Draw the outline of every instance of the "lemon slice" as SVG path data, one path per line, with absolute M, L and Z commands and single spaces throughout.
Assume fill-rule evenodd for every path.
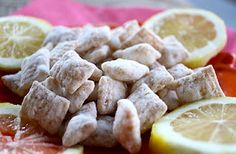
M 2 115 L 7 115 L 5 114 L 10 115 L 18 116 L 19 114 L 19 110 L 20 112 L 21 106 L 19 105 L 15 105 L 10 103 L 4 102 L 5 103 L 0 103 L 0 117 Z
M 155 15 L 146 21 L 143 26 L 152 30 L 161 37 L 163 38 L 170 35 L 174 35 L 191 53 L 190 57 L 184 63 L 188 66 L 192 68 L 203 66 L 207 63 L 210 58 L 214 56 L 223 49 L 226 43 L 226 30 L 224 22 L 217 16 L 211 12 L 199 9 L 170 9 L 159 14 Z
M 51 25 L 45 21 L 43 20 L 31 17 L 19 16 L 11 16 L 7 17 L 1 17 L 0 20 L 0 69 L 6 70 L 19 69 L 23 58 L 32 54 L 40 48 L 47 32 L 51 29 Z
M 236 98 L 228 97 L 220 97 L 218 98 L 208 99 L 195 102 L 189 105 L 184 106 L 168 114 L 159 120 L 153 125 L 151 135 L 150 142 L 150 146 L 152 150 L 156 153 L 166 153 L 164 154 L 173 153 L 181 154 L 202 153 L 210 153 L 214 154 L 223 153 L 236 153 Z

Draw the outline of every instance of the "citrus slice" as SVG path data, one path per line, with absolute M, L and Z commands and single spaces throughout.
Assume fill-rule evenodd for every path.
M 195 102 L 189 105 L 184 106 L 168 114 L 159 120 L 153 125 L 151 134 L 150 143 L 150 148 L 156 153 L 179 153 L 183 154 L 185 153 L 189 154 L 194 153 L 210 153 L 214 154 L 223 153 L 236 153 L 236 98 L 230 97 L 223 97 L 217 98 L 203 100 Z
M 0 69 L 9 70 L 19 69 L 23 58 L 32 54 L 40 48 L 42 44 L 46 34 L 51 28 L 50 24 L 43 20 L 31 17 L 19 16 L 11 16 L 7 17 L 1 17 L 0 20 Z
M 18 117 L 17 119 L 20 109 L 21 105 L 15 105 L 8 103 L 0 103 L 0 153 L 5 153 L 9 154 L 22 153 L 33 154 L 37 153 L 48 154 L 48 153 L 53 154 L 83 154 L 83 147 L 81 146 L 76 146 L 69 148 L 65 148 L 57 143 L 60 142 L 57 138 L 48 136 L 42 132 L 43 131 L 29 124 L 22 127 L 19 127 L 19 122 Z
M 155 15 L 147 20 L 143 25 L 145 27 L 150 29 L 163 38 L 170 35 L 174 35 L 191 53 L 190 57 L 184 63 L 188 66 L 192 68 L 203 66 L 207 63 L 209 59 L 217 54 L 225 46 L 226 42 L 226 30 L 224 22 L 216 15 L 211 12 L 199 9 L 171 9 Z
M 9 103 L 5 103 L 7 102 L 3 103 L 0 103 L 0 115 L 7 115 L 18 116 L 19 114 L 19 110 L 20 112 L 21 106 L 20 105 L 16 105 Z
M 15 105 L 8 103 L 0 103 L 0 134 L 7 135 L 14 135 L 16 133 L 16 129 L 18 128 L 14 127 L 17 125 L 16 117 L 18 116 L 20 109 L 20 105 Z

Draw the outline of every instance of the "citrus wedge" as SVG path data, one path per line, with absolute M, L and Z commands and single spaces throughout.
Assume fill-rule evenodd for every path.
M 217 98 L 203 100 L 195 102 L 189 105 L 184 106 L 168 114 L 159 120 L 153 125 L 151 134 L 150 143 L 150 147 L 154 153 L 166 153 L 164 154 L 173 153 L 189 154 L 194 153 L 210 153 L 214 154 L 223 153 L 236 153 L 236 98 L 230 97 L 223 97 Z
M 170 35 L 174 35 L 191 53 L 190 57 L 184 63 L 188 66 L 192 68 L 203 66 L 207 63 L 209 59 L 217 54 L 225 46 L 226 42 L 226 30 L 224 22 L 216 15 L 211 12 L 199 9 L 171 9 L 155 15 L 147 20 L 143 25 L 145 27 L 150 29 L 163 38 Z
M 8 17 L 1 17 L 0 20 L 0 69 L 7 70 L 12 70 L 19 69 L 23 58 L 32 54 L 40 48 L 42 44 L 46 34 L 51 28 L 50 24 L 43 20 L 31 17 L 19 16 L 10 16 Z
M 48 136 L 42 132 L 43 131 L 29 124 L 20 128 L 19 125 L 19 119 L 17 118 L 20 111 L 21 106 L 19 105 L 15 105 L 8 103 L 0 103 L 0 153 L 14 154 L 19 153 L 36 154 L 34 153 L 51 154 L 83 154 L 83 147 L 81 146 L 76 146 L 69 148 L 65 148 L 62 146 L 58 144 L 58 140 L 55 138 Z

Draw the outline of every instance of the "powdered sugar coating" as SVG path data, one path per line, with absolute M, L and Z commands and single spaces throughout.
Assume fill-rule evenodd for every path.
M 118 105 L 115 117 L 113 128 L 113 132 L 115 137 L 119 143 L 131 153 L 137 153 L 141 148 L 141 143 L 142 145 L 141 139 L 140 126 L 140 122 L 137 111 L 133 103 L 127 99 L 122 99 L 118 101 Z
M 95 66 L 94 64 L 88 62 L 88 61 L 81 59 L 77 53 L 73 51 L 67 51 L 63 56 L 52 68 L 50 71 L 50 75 L 55 78 L 56 81 L 60 83 L 60 84 L 68 93 L 73 94 L 92 74 L 94 72 Z
M 98 89 L 97 108 L 99 113 L 102 114 L 108 114 L 115 113 L 117 106 L 117 102 L 118 100 L 126 97 L 127 93 L 127 88 L 126 84 L 119 81 L 113 79 L 107 76 L 102 76 L 98 84 Z
M 90 103 L 84 105 L 78 113 L 70 120 L 68 124 L 65 132 L 63 136 L 62 141 L 63 145 L 67 147 L 74 145 L 81 142 L 91 135 L 96 129 L 97 125 L 96 116 L 97 118 L 96 106 L 94 102 L 90 102 Z
M 141 132 L 143 133 L 150 129 L 153 123 L 158 119 L 164 115 L 167 110 L 167 106 L 147 85 L 143 83 L 127 98 L 132 102 L 133 102 L 137 110 L 140 121 L 141 128 Z
M 145 65 L 150 66 L 159 58 L 161 57 L 161 56 L 160 52 L 155 49 L 150 45 L 146 43 L 141 43 L 130 47 L 123 50 L 119 50 L 112 54 L 116 58 L 120 58 L 133 60 Z
M 49 50 L 45 48 L 42 48 L 40 49 L 32 55 L 24 59 L 21 66 L 21 71 L 17 72 L 19 73 L 8 75 L 6 75 L 2 77 L 2 80 L 5 86 L 6 86 L 12 91 L 20 96 L 25 96 L 30 88 L 33 82 L 36 81 L 42 81 L 47 78 L 47 77 L 49 74 Z
M 118 59 L 116 60 L 108 61 L 104 63 L 101 65 L 102 69 L 105 73 L 106 74 L 114 79 L 121 81 L 124 81 L 129 82 L 134 81 L 139 79 L 143 76 L 149 72 L 149 68 L 146 66 L 135 61 L 131 60 L 122 59 Z
M 70 101 L 66 99 L 63 97 L 57 95 L 53 92 L 49 90 L 40 83 L 36 81 L 34 81 L 32 86 L 29 92 L 24 98 L 21 109 L 20 114 L 21 118 L 36 122 L 43 128 L 51 134 L 53 134 L 57 133 L 68 110 L 69 109 Z

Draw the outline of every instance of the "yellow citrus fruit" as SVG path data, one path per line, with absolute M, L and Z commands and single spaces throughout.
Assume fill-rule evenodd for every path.
M 182 107 L 168 114 L 159 120 L 153 125 L 151 135 L 150 142 L 150 146 L 151 150 L 155 153 L 166 154 L 191 154 L 210 153 L 214 154 L 225 153 L 236 153 L 236 98 L 230 97 L 220 97 L 216 98 L 201 100 L 193 103 Z
M 184 63 L 188 66 L 192 68 L 203 66 L 208 62 L 208 60 L 222 50 L 225 45 L 226 41 L 226 30 L 224 22 L 216 15 L 211 12 L 199 9 L 171 9 L 153 16 L 146 21 L 143 26 L 150 29 L 163 38 L 170 35 L 174 35 L 189 51 L 191 53 L 190 57 Z
M 15 105 L 10 103 L 4 102 L 0 102 L 0 116 L 3 115 L 7 115 L 18 116 L 19 114 L 19 110 L 20 112 L 21 106 L 19 105 Z
M 1 17 L 0 20 L 0 69 L 6 70 L 10 70 L 19 69 L 22 61 L 26 56 L 28 56 L 32 54 L 40 48 L 42 44 L 46 34 L 51 28 L 51 25 L 47 22 L 43 20 L 31 17 L 21 16 L 10 16 L 6 17 Z
M 5 103 L 0 103 L 0 153 L 14 154 L 17 153 L 38 153 L 47 154 L 51 153 L 70 154 L 83 154 L 83 146 L 78 145 L 73 147 L 67 148 L 64 147 L 58 144 L 56 138 L 53 138 L 45 134 L 44 135 L 42 130 L 32 125 L 28 124 L 24 126 L 20 127 L 19 124 L 19 118 L 18 118 L 21 107 L 20 105 L 16 105 L 3 102 Z

